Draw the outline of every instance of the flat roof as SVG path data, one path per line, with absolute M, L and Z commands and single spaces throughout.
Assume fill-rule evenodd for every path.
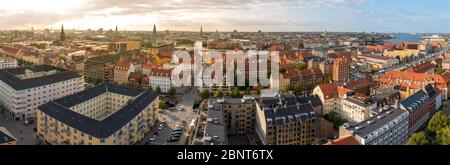
M 153 101 L 159 96 L 156 93 L 147 91 L 147 90 L 111 84 L 102 84 L 93 88 L 59 99 L 47 103 L 38 107 L 40 111 L 61 122 L 85 133 L 100 138 L 106 138 L 108 137 L 120 129 L 131 120 Z M 131 96 L 135 96 L 135 99 L 129 102 L 119 110 L 100 121 L 83 115 L 69 109 L 70 107 L 88 100 L 106 92 L 111 92 Z
M 80 78 L 81 76 L 75 72 L 66 70 L 61 68 L 55 67 L 48 65 L 36 65 L 32 66 L 14 68 L 0 69 L 0 80 L 7 84 L 9 86 L 16 90 L 22 90 L 52 84 L 76 78 Z M 18 76 L 25 74 L 26 70 L 36 72 L 46 72 L 56 70 L 57 72 L 53 74 L 37 77 L 32 78 L 24 79 L 19 78 Z
M 387 123 L 391 121 L 405 112 L 406 111 L 401 109 L 395 108 L 390 108 L 387 110 L 385 110 L 377 115 L 370 118 L 366 120 L 356 124 L 353 124 L 346 128 L 347 130 L 352 131 L 353 131 L 353 133 L 363 137 L 369 134 L 383 126 Z

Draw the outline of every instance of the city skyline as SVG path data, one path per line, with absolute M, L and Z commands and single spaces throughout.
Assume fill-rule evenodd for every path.
M 53 28 L 59 28 L 63 23 L 66 29 L 91 29 L 95 30 L 99 28 L 112 29 L 117 25 L 121 31 L 150 31 L 155 23 L 160 31 L 167 30 L 174 31 L 198 31 L 202 25 L 204 31 L 231 31 L 235 29 L 239 31 L 255 31 L 259 30 L 274 32 L 307 32 L 320 31 L 343 32 L 369 32 L 432 33 L 448 33 L 446 27 L 450 26 L 450 11 L 444 9 L 450 7 L 450 3 L 440 0 L 431 2 L 415 0 L 406 2 L 402 1 L 391 2 L 386 0 L 329 0 L 309 1 L 305 0 L 295 1 L 286 0 L 278 1 L 262 1 L 258 0 L 248 1 L 233 0 L 225 1 L 210 1 L 206 2 L 194 0 L 188 3 L 182 0 L 162 1 L 157 0 L 152 2 L 140 0 L 132 0 L 127 2 L 112 0 L 107 1 L 93 0 L 84 0 L 63 2 L 55 0 L 32 1 L 26 0 L 17 0 L 5 3 L 0 7 L 0 14 L 3 18 L 0 22 L 0 30 L 17 30 Z

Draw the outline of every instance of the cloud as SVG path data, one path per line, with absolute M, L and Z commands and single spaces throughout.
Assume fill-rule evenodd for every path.
M 24 3 L 6 5 L 7 7 L 0 6 L 0 29 L 25 28 L 32 26 L 52 26 L 57 27 L 63 23 L 72 28 L 111 28 L 116 25 L 131 30 L 150 30 L 155 22 L 159 29 L 182 30 L 196 30 L 203 25 L 205 31 L 213 31 L 217 29 L 223 31 L 229 31 L 235 29 L 253 31 L 260 29 L 264 31 L 314 31 L 327 29 L 331 31 L 335 30 L 344 31 L 381 30 L 383 26 L 374 23 L 385 22 L 386 26 L 396 26 L 399 19 L 405 22 L 414 22 L 413 17 L 405 11 L 394 11 L 395 15 L 389 15 L 383 10 L 369 7 L 374 4 L 383 3 L 382 0 L 207 0 L 119 0 L 82 0 L 77 3 L 52 5 L 60 0 L 43 0 L 36 4 L 25 7 L 19 7 Z M 431 21 L 432 12 L 430 16 L 422 16 L 421 20 Z M 28 1 L 26 0 L 14 0 L 18 1 Z

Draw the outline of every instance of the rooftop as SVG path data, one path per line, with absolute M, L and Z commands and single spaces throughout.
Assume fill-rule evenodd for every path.
M 400 102 L 401 106 L 406 110 L 407 110 L 412 113 L 413 112 L 419 107 L 425 103 L 425 102 L 429 100 L 429 95 L 423 91 L 419 91 L 412 95 Z
M 371 133 L 402 114 L 405 113 L 405 110 L 394 108 L 388 108 L 386 109 L 381 109 L 382 112 L 362 122 L 355 124 L 350 124 L 346 126 L 345 123 L 342 127 L 350 131 L 353 131 L 353 133 L 362 137 L 363 137 Z
M 20 67 L 16 68 L 2 69 L 0 71 L 0 80 L 2 81 L 11 87 L 16 90 L 22 90 L 42 86 L 51 84 L 72 79 L 77 78 L 81 78 L 81 76 L 74 72 L 66 70 L 61 68 L 55 67 L 48 65 L 33 65 L 35 66 Z
M 1 127 L 0 128 L 0 144 L 6 143 L 14 141 L 16 141 L 16 138 L 11 135 L 6 129 L 7 128 Z

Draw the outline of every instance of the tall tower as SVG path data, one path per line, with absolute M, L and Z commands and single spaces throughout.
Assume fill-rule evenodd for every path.
M 65 41 L 65 35 L 64 28 L 63 24 L 62 24 L 60 36 L 60 41 Z
M 156 28 L 156 24 L 154 24 L 153 30 L 153 34 L 156 35 L 157 33 Z
M 118 33 L 118 26 L 116 25 L 115 29 L 115 33 Z
M 200 32 L 200 37 L 204 36 L 203 35 L 202 31 L 202 27 L 201 25 Z

